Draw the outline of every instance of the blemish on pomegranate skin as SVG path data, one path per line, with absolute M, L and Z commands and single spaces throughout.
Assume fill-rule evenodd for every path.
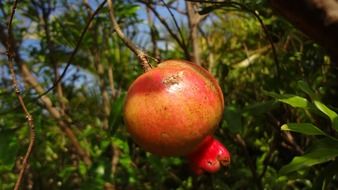
M 168 86 L 174 85 L 179 83 L 182 79 L 183 75 L 183 71 L 179 71 L 181 72 L 178 72 L 167 77 L 163 80 L 163 83 Z
M 183 71 L 181 71 L 176 73 L 175 73 L 167 77 L 162 81 L 165 86 L 166 86 L 166 90 L 171 93 L 174 93 L 182 89 L 183 89 L 183 83 L 181 82 L 183 79 Z
M 161 136 L 162 138 L 166 138 L 170 136 L 166 133 L 164 131 L 163 133 L 162 131 Z
M 147 151 L 160 156 L 185 156 L 195 150 L 196 148 L 207 135 L 212 135 L 216 129 L 223 114 L 224 103 L 221 91 L 215 91 L 214 88 L 219 90 L 220 88 L 215 79 L 201 67 L 189 62 L 177 60 L 169 60 L 161 63 L 156 67 L 139 76 L 131 85 L 128 90 L 123 110 L 123 115 L 128 132 L 138 145 Z M 221 164 L 211 159 L 212 164 L 217 164 L 213 168 Z M 203 171 L 197 164 L 196 170 Z M 206 159 L 203 166 L 208 166 Z

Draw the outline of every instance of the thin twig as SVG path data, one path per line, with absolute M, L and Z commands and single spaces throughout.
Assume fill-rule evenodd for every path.
M 171 10 L 167 4 L 164 0 L 161 0 L 164 5 L 167 9 L 171 16 L 178 31 L 181 38 L 183 45 L 184 43 L 186 47 L 187 46 L 185 42 L 185 40 L 182 32 L 180 28 L 174 15 Z
M 35 137 L 36 135 L 32 116 L 30 114 L 20 93 L 20 92 L 16 78 L 16 74 L 14 68 L 14 61 L 15 53 L 11 44 L 12 44 L 12 23 L 17 5 L 17 0 L 15 0 L 13 4 L 10 16 L 8 23 L 8 30 L 7 47 L 7 51 L 8 63 L 10 71 L 14 89 L 19 102 L 24 113 L 30 130 L 29 131 L 29 145 L 27 149 L 26 153 L 23 159 L 22 166 L 20 170 L 18 178 L 15 185 L 14 190 L 18 190 L 21 184 L 23 176 L 28 164 L 29 158 L 32 152 L 35 141 Z
M 145 72 L 150 70 L 151 69 L 151 65 L 150 65 L 146 54 L 139 48 L 129 39 L 125 36 L 116 20 L 115 15 L 113 1 L 111 0 L 109 0 L 108 3 L 110 19 L 113 27 L 118 36 L 123 42 L 138 58 Z
M 42 104 L 43 103 L 45 107 L 51 115 L 58 123 L 62 130 L 69 138 L 72 144 L 74 145 L 75 149 L 79 155 L 83 157 L 84 162 L 88 165 L 91 165 L 91 160 L 88 154 L 85 150 L 83 150 L 75 135 L 73 131 L 69 126 L 70 126 L 71 121 L 69 117 L 63 118 L 66 120 L 64 121 L 60 118 L 62 117 L 60 112 L 57 108 L 52 105 L 52 101 L 47 97 L 42 95 L 41 100 Z M 38 94 L 43 94 L 44 90 L 41 85 L 40 85 L 32 74 L 28 67 L 23 61 L 20 56 L 18 48 L 15 45 L 15 40 L 13 37 L 11 41 L 11 44 L 10 44 L 13 49 L 13 54 L 15 54 L 14 60 L 17 65 L 19 66 L 22 73 L 23 77 L 27 83 L 34 87 L 34 88 Z M 5 46 L 7 47 L 7 38 L 9 38 L 7 34 L 7 32 L 4 32 L 4 28 L 0 23 L 0 39 Z M 34 98 L 29 102 L 34 102 L 40 105 Z M 16 109 L 21 108 L 20 104 L 14 109 Z
M 277 79 L 280 79 L 280 66 L 277 55 L 277 52 L 275 47 L 271 36 L 266 26 L 261 18 L 260 18 L 259 14 L 245 5 L 241 3 L 231 1 L 217 2 L 201 0 L 186 0 L 189 1 L 194 2 L 207 3 L 216 4 L 216 5 L 212 7 L 216 8 L 220 8 L 223 6 L 227 6 L 235 8 L 239 8 L 255 16 L 255 17 L 259 22 L 270 44 L 272 49 L 273 57 L 276 67 L 276 71 Z
M 151 13 L 149 8 L 147 6 L 146 8 L 146 12 L 148 23 L 150 30 L 150 38 L 152 43 L 152 47 L 153 49 L 152 54 L 153 54 L 155 58 L 160 59 L 160 52 L 158 48 L 157 41 L 158 37 L 159 39 L 158 31 L 154 23 L 153 15 Z
M 43 96 L 47 94 L 54 89 L 61 80 L 62 80 L 70 66 L 72 61 L 80 47 L 80 45 L 92 21 L 99 12 L 102 9 L 106 2 L 106 0 L 104 0 L 98 7 L 90 17 L 86 24 L 86 25 L 81 34 L 75 48 L 70 56 L 68 61 L 67 62 L 66 66 L 60 76 L 54 81 L 53 85 L 44 92 L 34 99 L 36 100 L 40 99 Z
M 262 189 L 262 182 L 259 178 L 258 174 L 256 170 L 256 166 L 255 162 L 252 158 L 248 150 L 248 148 L 245 141 L 244 140 L 241 136 L 240 134 L 236 134 L 235 137 L 235 139 L 238 145 L 240 145 L 240 146 L 244 152 L 244 154 L 246 158 L 247 162 L 252 174 L 253 178 L 258 189 Z
M 189 53 L 187 45 L 182 41 L 181 40 L 174 32 L 166 21 L 156 10 L 156 9 L 147 2 L 144 0 L 138 0 L 138 2 L 145 4 L 154 14 L 157 18 L 167 30 L 172 37 L 178 44 L 184 53 L 186 59 L 190 59 L 190 53 Z
M 119 161 L 121 153 L 121 152 L 117 146 L 113 144 L 112 145 L 112 149 L 113 153 L 111 163 L 112 167 L 111 168 L 111 175 L 115 177 L 115 176 L 117 169 L 117 168 Z

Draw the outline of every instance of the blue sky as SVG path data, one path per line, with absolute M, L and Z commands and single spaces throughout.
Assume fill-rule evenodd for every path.
M 144 21 L 136 26 L 140 32 L 137 41 L 143 41 L 145 45 L 149 44 L 149 27 L 147 23 L 146 6 L 141 4 L 138 4 L 140 7 L 137 12 L 138 17 Z M 32 38 L 26 38 L 23 42 L 21 48 L 21 55 L 24 60 L 29 61 L 30 57 L 29 52 L 33 49 L 40 49 L 40 44 L 39 40 Z M 20 15 L 20 5 L 19 3 L 17 12 L 15 16 L 20 22 L 12 27 L 26 28 L 28 29 L 31 25 L 30 21 L 26 19 Z M 160 6 L 156 6 L 156 8 L 162 17 L 166 18 L 168 23 L 174 27 L 173 20 L 168 11 L 166 7 Z M 78 85 L 86 84 L 87 86 L 91 81 L 95 87 L 95 78 L 88 73 L 83 70 L 80 71 L 86 76 L 87 80 L 82 80 L 78 81 Z M 166 32 L 161 23 L 154 17 L 154 21 L 157 28 L 161 33 Z M 186 22 L 181 15 L 174 11 L 172 11 L 179 24 Z M 75 67 L 71 66 L 67 74 L 63 80 L 63 81 L 67 81 L 67 79 L 73 75 L 75 71 Z M 92 7 L 94 11 L 101 1 L 92 0 L 88 0 L 88 2 Z M 51 14 L 56 15 L 63 11 L 61 6 L 57 4 L 57 9 Z M 184 9 L 185 3 L 183 0 L 179 0 L 178 4 L 180 8 Z M 1 59 L 6 61 L 6 55 L 0 55 Z M 164 47 L 164 43 L 159 42 L 159 48 Z M 0 51 L 5 53 L 5 48 L 0 46 Z M 76 1 L 69 1 L 75 4 L 81 3 L 82 2 Z M 59 70 L 60 74 L 63 70 L 63 65 Z M 176 27 L 172 29 L 176 31 Z M 4 67 L 0 67 L 0 69 L 4 69 Z

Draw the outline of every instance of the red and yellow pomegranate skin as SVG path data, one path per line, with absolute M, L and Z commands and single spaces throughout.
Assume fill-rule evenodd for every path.
M 124 107 L 124 119 L 129 133 L 139 146 L 152 153 L 162 156 L 183 156 L 193 152 L 203 140 L 208 136 L 213 134 L 222 116 L 224 105 L 224 99 L 220 88 L 217 82 L 205 69 L 190 62 L 179 60 L 168 60 L 161 63 L 155 68 L 141 75 L 133 82 L 128 91 Z

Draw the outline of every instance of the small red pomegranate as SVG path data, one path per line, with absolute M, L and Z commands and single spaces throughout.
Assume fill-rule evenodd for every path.
M 211 136 L 207 136 L 203 141 L 197 148 L 195 151 L 187 155 L 187 158 L 190 162 L 191 169 L 198 175 L 202 174 L 205 171 L 212 173 L 216 172 L 220 169 L 221 165 L 228 166 L 230 163 L 230 154 L 226 148 L 217 140 Z
M 222 92 L 216 80 L 203 68 L 190 62 L 179 60 L 168 60 L 161 63 L 156 67 L 138 77 L 129 88 L 124 107 L 124 118 L 128 131 L 132 137 L 139 146 L 152 153 L 162 156 L 186 156 L 191 163 L 192 168 L 195 173 L 199 174 L 203 171 L 216 172 L 219 168 L 220 164 L 229 163 L 230 159 L 229 153 L 223 145 L 211 137 L 221 119 L 224 107 L 224 102 Z

